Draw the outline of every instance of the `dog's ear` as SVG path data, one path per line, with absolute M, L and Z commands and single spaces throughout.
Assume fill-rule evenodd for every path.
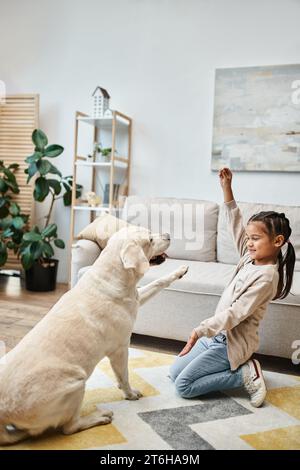
M 131 240 L 132 241 L 128 241 L 122 249 L 120 255 L 123 265 L 125 269 L 134 269 L 138 273 L 142 275 L 148 270 L 150 266 L 149 262 L 144 253 L 141 247 L 135 242 Z

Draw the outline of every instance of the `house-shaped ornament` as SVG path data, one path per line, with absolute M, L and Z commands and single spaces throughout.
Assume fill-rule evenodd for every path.
M 97 86 L 92 96 L 93 98 L 93 117 L 96 118 L 101 118 L 105 116 L 111 115 L 111 113 L 109 109 L 109 102 L 110 96 L 107 91 L 99 86 Z

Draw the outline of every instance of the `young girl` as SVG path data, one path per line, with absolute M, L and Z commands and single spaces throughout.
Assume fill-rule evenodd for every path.
M 265 313 L 270 300 L 286 297 L 290 291 L 292 283 L 295 260 L 295 251 L 290 241 L 291 229 L 285 214 L 272 211 L 257 213 L 250 218 L 245 229 L 243 225 L 240 211 L 234 199 L 231 185 L 232 173 L 227 167 L 219 171 L 220 184 L 223 190 L 226 216 L 241 258 L 233 277 L 222 294 L 214 316 L 205 320 L 192 332 L 186 345 L 171 367 L 170 375 L 180 396 L 190 398 L 218 390 L 220 391 L 237 387 L 245 387 L 250 396 L 251 404 L 255 407 L 261 406 L 266 396 L 266 387 L 259 362 L 255 359 L 249 359 L 258 348 L 259 341 L 258 334 L 259 324 Z M 286 244 L 288 245 L 284 257 L 280 249 Z

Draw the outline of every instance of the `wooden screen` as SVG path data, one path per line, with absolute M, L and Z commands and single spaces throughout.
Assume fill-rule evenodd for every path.
M 15 174 L 20 188 L 20 193 L 12 197 L 17 202 L 21 208 L 22 213 L 30 214 L 29 224 L 32 225 L 34 216 L 34 209 L 33 190 L 32 185 L 26 185 L 27 175 L 23 172 L 27 165 L 24 161 L 26 157 L 33 153 L 34 147 L 32 143 L 31 136 L 34 129 L 38 127 L 39 113 L 39 95 L 33 94 L 22 94 L 18 95 L 10 95 L 6 96 L 5 102 L 0 104 L 0 160 L 4 160 L 5 164 L 18 163 L 20 166 Z M 7 262 L 3 268 L 6 269 L 21 269 L 21 264 L 13 252 L 10 252 Z

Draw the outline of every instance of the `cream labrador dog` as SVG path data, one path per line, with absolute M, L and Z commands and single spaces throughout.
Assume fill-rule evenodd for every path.
M 0 365 L 0 444 L 12 444 L 31 436 L 39 435 L 49 428 L 59 428 L 65 434 L 71 434 L 94 426 L 111 423 L 113 412 L 98 410 L 87 416 L 81 417 L 80 411 L 85 389 L 85 384 L 99 361 L 107 355 L 120 387 L 128 400 L 137 400 L 142 396 L 140 392 L 131 388 L 128 379 L 128 348 L 138 307 L 162 289 L 181 277 L 187 272 L 188 268 L 184 266 L 167 276 L 138 289 L 137 283 L 148 269 L 150 265 L 162 262 L 165 258 L 164 253 L 170 243 L 169 235 L 152 235 L 148 230 L 131 227 L 122 229 L 111 237 L 106 247 L 91 268 L 86 272 L 73 289 L 64 294 L 48 313 L 20 342 L 16 347 L 5 356 L 4 365 Z

